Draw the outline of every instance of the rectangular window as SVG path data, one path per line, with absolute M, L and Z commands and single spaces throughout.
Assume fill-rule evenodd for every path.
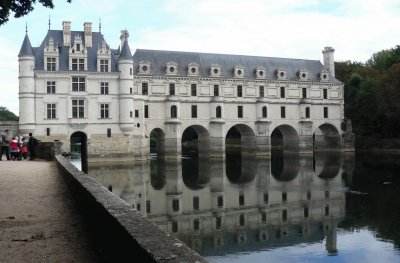
M 240 213 L 239 220 L 239 224 L 242 226 L 246 225 L 245 224 L 245 218 L 243 212 L 241 215 Z
M 269 200 L 269 196 L 268 193 L 264 193 L 264 203 L 267 204 L 268 204 Z
M 302 98 L 307 98 L 307 89 L 306 88 L 302 88 Z
M 111 138 L 111 128 L 107 128 L 107 137 Z
M 243 206 L 245 201 L 244 202 L 245 198 L 244 200 L 244 195 L 242 194 L 240 195 L 239 196 L 239 205 L 242 206 Z
M 47 71 L 55 71 L 56 69 L 56 58 L 47 58 Z
M 105 118 L 109 118 L 109 104 L 100 104 L 100 118 L 104 119 Z
M 283 210 L 282 213 L 282 219 L 283 221 L 287 221 L 287 210 Z
M 46 128 L 46 135 L 49 136 L 50 136 L 50 128 Z
M 222 197 L 221 195 L 217 197 L 217 204 L 219 208 L 222 208 L 224 204 L 223 195 Z
M 193 118 L 197 118 L 197 106 L 196 105 L 192 105 L 191 108 L 191 117 Z
M 101 58 L 100 63 L 100 72 L 109 72 L 109 60 L 102 60 Z
M 285 87 L 280 87 L 280 96 L 281 98 L 285 98 Z
M 139 110 L 135 110 L 135 117 L 138 118 L 139 116 Z
M 214 85 L 214 96 L 219 96 L 219 85 Z
M 56 117 L 56 104 L 47 104 L 47 119 L 55 119 Z
M 243 106 L 238 106 L 238 118 L 243 118 Z
M 173 199 L 172 202 L 172 206 L 174 212 L 179 211 L 179 199 Z
M 307 200 L 311 200 L 311 191 L 307 191 Z
M 133 94 L 133 90 L 134 89 L 130 88 L 130 94 Z
M 286 118 L 286 113 L 285 106 L 281 106 L 281 118 Z
M 193 197 L 193 210 L 199 210 L 199 197 Z
M 144 118 L 148 118 L 149 116 L 149 109 L 148 105 L 143 106 L 145 107 L 144 110 Z
M 325 216 L 329 216 L 329 206 L 327 206 L 329 205 L 325 206 Z
M 176 233 L 177 231 L 178 233 L 178 225 L 177 221 L 172 221 L 172 232 Z
M 78 67 L 79 71 L 84 71 L 85 60 L 83 59 L 79 59 L 79 62 Z
M 328 118 L 328 107 L 324 107 L 324 118 Z
M 200 224 L 199 219 L 194 219 L 193 224 L 194 230 L 199 230 L 200 226 Z
M 150 200 L 146 200 L 146 213 L 149 214 L 151 213 L 151 205 Z
M 85 77 L 72 77 L 72 91 L 85 91 Z
M 267 216 L 266 212 L 262 212 L 261 216 L 261 220 L 263 224 L 265 224 L 267 220 Z
M 130 111 L 130 118 L 133 118 L 133 113 L 134 112 Z
M 216 229 L 221 229 L 222 225 L 222 220 L 220 216 L 219 216 L 217 217 L 216 218 Z
M 54 81 L 47 81 L 47 94 L 55 94 L 56 92 L 55 87 L 56 89 L 56 82 Z
M 72 100 L 72 118 L 85 118 L 84 111 L 84 107 L 85 105 L 84 100 Z
M 175 95 L 175 83 L 170 83 L 169 86 L 169 95 Z
M 77 71 L 78 69 L 78 59 L 72 59 L 72 70 Z
M 80 51 L 80 44 L 76 44 L 76 50 L 79 51 Z
M 323 99 L 327 99 L 327 89 L 323 89 Z
M 101 82 L 100 85 L 100 89 L 101 89 L 100 93 L 103 94 L 109 94 L 109 83 L 107 82 Z
M 148 95 L 148 83 L 142 83 L 142 95 Z
M 195 84 L 191 84 L 191 96 L 197 96 L 197 85 Z
M 237 87 L 237 95 L 238 97 L 242 97 L 243 93 L 242 95 L 242 86 L 240 85 L 238 86 Z
M 264 97 L 265 95 L 264 90 L 264 86 L 260 86 L 259 89 L 259 97 Z
M 282 195 L 282 202 L 286 202 L 287 200 L 287 193 L 283 192 Z

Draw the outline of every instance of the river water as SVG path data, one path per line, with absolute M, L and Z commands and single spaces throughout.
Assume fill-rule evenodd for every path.
M 199 159 L 187 156 L 176 162 L 153 159 L 144 163 L 115 163 L 89 164 L 89 175 L 145 215 L 162 229 L 181 240 L 211 262 L 400 262 L 400 155 L 388 154 L 359 154 L 319 153 L 312 156 L 287 155 L 275 152 L 269 160 L 257 160 L 236 155 L 228 155 L 225 161 Z

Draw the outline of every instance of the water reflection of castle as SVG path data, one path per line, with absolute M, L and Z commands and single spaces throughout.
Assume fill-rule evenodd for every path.
M 90 166 L 89 174 L 156 223 L 161 229 L 174 235 L 203 255 L 221 255 L 238 251 L 265 249 L 270 247 L 291 245 L 304 242 L 319 242 L 326 238 L 326 248 L 329 253 L 337 253 L 336 234 L 337 223 L 345 217 L 344 174 L 350 177 L 354 168 L 354 158 L 337 153 L 321 154 L 313 156 L 275 156 L 271 161 L 267 160 L 227 159 L 227 163 L 214 160 L 184 160 L 174 163 L 165 163 L 161 160 L 154 160 L 149 163 L 125 165 Z

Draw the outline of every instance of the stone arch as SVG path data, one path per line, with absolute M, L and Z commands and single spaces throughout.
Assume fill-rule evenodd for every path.
M 336 150 L 340 150 L 341 146 L 341 137 L 339 132 L 337 128 L 333 125 L 329 123 L 325 123 L 321 125 L 314 131 L 313 139 L 314 141 L 314 151 L 323 151 L 329 150 L 327 151 Z
M 83 132 L 79 131 L 71 134 L 70 139 L 70 144 L 71 154 L 72 156 L 76 155 L 81 161 L 81 170 L 86 173 L 88 172 L 88 164 L 87 143 L 87 135 Z
M 184 183 L 187 188 L 194 190 L 198 190 L 203 188 L 209 183 L 210 179 L 210 162 L 205 158 L 197 158 L 193 159 L 182 159 L 182 178 Z
M 182 155 L 187 154 L 195 154 L 199 157 L 205 157 L 209 155 L 210 149 L 210 136 L 208 130 L 204 127 L 200 125 L 191 125 L 186 128 L 182 133 L 181 139 L 182 145 Z
M 299 148 L 299 136 L 296 130 L 296 129 L 289 125 L 285 124 L 277 127 L 273 130 L 270 136 L 271 136 L 271 149 L 274 150 L 280 150 L 290 152 L 288 151 L 294 152 L 298 152 Z
M 285 182 L 291 181 L 295 178 L 297 177 L 299 170 L 299 155 L 297 154 L 291 154 L 285 153 L 282 151 L 275 151 L 271 156 L 271 173 L 274 178 L 278 181 Z
M 317 154 L 313 155 L 314 160 L 313 165 L 314 163 L 314 172 L 319 178 L 324 179 L 332 179 L 336 177 L 339 173 L 342 165 L 341 162 L 341 153 L 338 151 L 334 152 L 324 152 Z
M 256 151 L 256 138 L 255 133 L 253 129 L 247 125 L 243 124 L 236 124 L 231 127 L 227 132 L 225 136 L 226 153 L 233 152 L 240 152 L 242 156 L 254 156 Z
M 159 128 L 154 128 L 150 133 L 150 153 L 152 154 L 156 154 L 158 158 L 161 158 L 165 156 L 165 134 L 163 130 Z
M 156 190 L 160 190 L 164 188 L 166 184 L 165 159 L 161 158 L 157 158 L 156 160 L 154 159 L 150 160 L 150 180 L 152 187 Z

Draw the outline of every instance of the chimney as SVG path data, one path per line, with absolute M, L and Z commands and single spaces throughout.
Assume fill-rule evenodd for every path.
M 335 73 L 334 58 L 334 52 L 335 50 L 331 47 L 325 47 L 323 51 L 321 52 L 323 53 L 324 67 L 330 72 L 333 77 L 335 77 Z
M 63 45 L 66 46 L 70 46 L 71 44 L 71 22 L 69 21 L 63 21 L 62 26 L 63 24 Z
M 92 47 L 92 23 L 90 22 L 85 22 L 84 25 L 84 36 L 85 46 L 88 47 Z
M 121 41 L 120 50 L 122 50 L 123 45 L 125 41 L 125 39 L 128 39 L 129 38 L 129 34 L 128 30 L 124 29 L 126 30 L 121 30 L 121 34 L 120 39 Z

